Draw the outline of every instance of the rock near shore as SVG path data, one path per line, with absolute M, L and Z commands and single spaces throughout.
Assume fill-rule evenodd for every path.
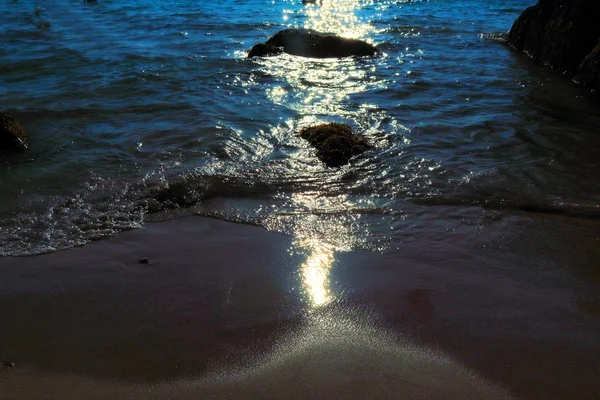
M 574 80 L 584 85 L 594 89 L 598 92 L 600 92 L 600 40 L 595 47 L 586 57 L 580 65 Z
M 28 135 L 20 125 L 16 119 L 7 114 L 0 113 L 0 151 L 18 151 L 25 150 L 28 146 Z
M 277 33 L 265 43 L 255 45 L 249 52 L 248 57 L 260 56 L 276 54 L 283 52 L 290 54 L 304 57 L 321 58 L 336 58 L 356 56 L 360 57 L 365 56 L 373 56 L 379 52 L 376 47 L 366 42 L 360 40 L 343 38 L 331 35 L 324 35 L 307 30 L 299 29 L 287 29 Z
M 308 141 L 311 145 L 317 149 L 316 156 L 329 167 L 338 167 L 347 164 L 352 157 L 372 148 L 372 146 L 363 139 L 354 134 L 348 125 L 336 123 L 329 123 L 303 128 L 299 133 L 300 137 Z
M 539 0 L 538 4 L 526 9 L 514 23 L 508 35 L 508 43 L 517 49 L 526 53 L 554 69 L 572 76 L 575 80 L 596 90 L 600 89 L 600 69 L 598 65 L 600 61 L 598 44 L 600 39 L 600 0 Z
M 263 43 L 260 43 L 253 46 L 248 55 L 249 58 L 256 57 L 261 57 L 275 55 L 283 53 L 283 48 Z

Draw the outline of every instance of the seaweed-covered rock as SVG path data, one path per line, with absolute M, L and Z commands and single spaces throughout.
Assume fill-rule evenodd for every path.
M 329 167 L 337 167 L 348 163 L 352 157 L 373 147 L 363 139 L 354 134 L 348 125 L 335 123 L 329 123 L 303 128 L 298 134 L 318 150 L 316 156 Z
M 0 113 L 0 151 L 6 151 L 4 150 L 14 151 L 25 150 L 28 146 L 28 136 L 16 119 L 7 114 Z
M 286 29 L 279 32 L 269 39 L 265 44 L 271 48 L 281 48 L 283 52 L 294 55 L 306 57 L 319 58 L 335 58 L 355 56 L 372 56 L 378 53 L 378 49 L 374 46 L 364 41 L 353 39 L 342 38 L 334 35 L 324 35 L 307 30 L 299 29 Z
M 283 53 L 283 48 L 275 46 L 262 43 L 260 43 L 253 46 L 249 52 L 248 55 L 249 58 L 256 57 L 260 57 L 280 54 Z
M 578 74 L 581 65 L 589 66 L 582 63 L 593 50 L 600 38 L 600 0 L 540 0 L 537 4 L 526 9 L 514 23 L 508 35 L 508 43 L 517 49 L 526 53 L 554 69 L 572 76 Z

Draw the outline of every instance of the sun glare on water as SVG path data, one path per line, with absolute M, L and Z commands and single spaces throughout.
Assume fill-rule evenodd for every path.
M 356 245 L 357 239 L 343 216 L 335 215 L 337 210 L 355 208 L 354 204 L 344 196 L 326 198 L 316 193 L 310 194 L 295 194 L 291 200 L 300 208 L 319 209 L 323 215 L 332 215 L 325 218 L 321 215 L 308 214 L 296 219 L 296 226 L 293 232 L 294 237 L 293 250 L 299 250 L 307 254 L 305 261 L 300 266 L 298 272 L 301 278 L 302 290 L 306 295 L 311 307 L 320 307 L 332 301 L 335 297 L 330 288 L 330 276 L 332 267 L 335 261 L 335 252 L 349 251 Z
M 372 1 L 354 0 L 323 0 L 320 5 L 315 4 L 306 7 L 307 20 L 304 26 L 307 29 L 312 29 L 319 32 L 336 34 L 343 37 L 352 38 L 365 38 L 373 29 L 368 23 L 364 23 L 357 15 L 357 10 L 364 6 L 372 3 Z

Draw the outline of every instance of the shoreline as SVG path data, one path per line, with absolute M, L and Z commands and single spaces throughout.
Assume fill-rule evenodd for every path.
M 0 259 L 0 360 L 15 362 L 15 368 L 0 368 L 0 386 L 9 388 L 0 399 L 43 398 L 49 392 L 62 399 L 76 398 L 89 390 L 98 398 L 198 398 L 262 398 L 289 394 L 292 398 L 321 397 L 334 394 L 342 398 L 392 398 L 400 393 L 413 398 L 444 395 L 448 398 L 467 398 L 477 392 L 480 398 L 506 398 L 502 386 L 520 398 L 591 398 L 600 392 L 597 336 L 600 331 L 596 276 L 591 268 L 599 253 L 593 246 L 598 238 L 578 238 L 560 260 L 543 243 L 560 244 L 561 237 L 577 237 L 559 221 L 542 221 L 528 225 L 510 215 L 510 227 L 524 237 L 541 236 L 528 244 L 501 224 L 494 232 L 471 242 L 405 243 L 381 254 L 365 251 L 331 252 L 326 264 L 308 265 L 315 255 L 295 251 L 294 238 L 253 226 L 200 217 L 186 217 L 170 221 L 150 223 L 141 228 L 78 248 L 37 256 Z M 320 274 L 306 274 L 307 265 Z M 495 238 L 501 232 L 512 240 Z M 139 264 L 140 258 L 148 258 L 149 264 Z

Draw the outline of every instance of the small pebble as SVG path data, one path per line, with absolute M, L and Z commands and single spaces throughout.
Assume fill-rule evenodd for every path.
M 149 264 L 149 262 L 150 262 L 148 258 L 141 258 L 139 261 L 140 264 Z
M 15 367 L 15 363 L 10 361 L 4 361 L 3 364 L 4 367 L 10 368 Z

